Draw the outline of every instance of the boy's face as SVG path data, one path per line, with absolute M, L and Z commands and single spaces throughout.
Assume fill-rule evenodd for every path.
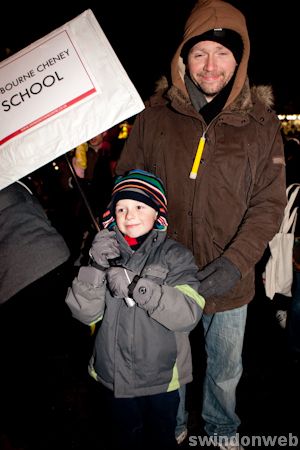
M 158 214 L 156 210 L 146 204 L 139 201 L 134 200 L 130 199 L 122 199 L 117 202 L 115 210 L 115 216 L 117 225 L 121 232 L 126 235 L 132 238 L 136 238 L 141 236 L 147 233 L 152 229 Z

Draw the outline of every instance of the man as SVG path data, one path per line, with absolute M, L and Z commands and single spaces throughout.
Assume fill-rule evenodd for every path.
M 235 7 L 221 0 L 210 0 L 197 2 L 186 23 L 184 37 L 171 63 L 171 86 L 164 87 L 149 100 L 146 108 L 136 119 L 117 166 L 118 175 L 134 167 L 151 171 L 161 178 L 166 186 L 169 203 L 169 235 L 191 248 L 199 265 L 200 293 L 207 300 L 202 321 L 204 329 L 207 364 L 204 386 L 202 415 L 206 432 L 220 448 L 240 448 L 235 438 L 240 421 L 235 411 L 236 401 L 236 388 L 242 374 L 242 350 L 248 304 L 254 296 L 254 270 L 268 243 L 279 228 L 285 203 L 285 171 L 283 147 L 280 131 L 280 123 L 271 107 L 272 95 L 269 87 L 250 88 L 247 73 L 250 46 L 245 18 Z

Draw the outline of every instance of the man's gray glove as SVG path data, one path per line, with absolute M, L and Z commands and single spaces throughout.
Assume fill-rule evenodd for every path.
M 222 256 L 218 258 L 209 264 L 202 270 L 198 272 L 197 276 L 201 283 L 200 284 L 199 293 L 206 299 L 215 296 L 219 296 L 224 294 L 233 288 L 236 283 L 240 280 L 241 274 L 237 267 L 226 258 Z
M 120 256 L 120 252 L 119 245 L 116 238 L 116 233 L 113 231 L 108 231 L 106 228 L 97 233 L 93 241 L 90 249 L 89 254 L 93 261 L 94 261 L 103 269 L 110 267 L 109 260 L 116 258 Z

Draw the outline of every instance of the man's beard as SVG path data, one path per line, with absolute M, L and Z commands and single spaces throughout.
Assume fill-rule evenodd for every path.
M 227 80 L 225 78 L 224 74 L 222 73 L 217 75 L 220 77 L 221 76 L 220 80 L 216 84 L 211 83 L 207 83 L 203 81 L 201 76 L 199 73 L 200 84 L 198 80 L 199 79 L 193 78 L 194 82 L 198 88 L 202 91 L 206 98 L 213 98 L 221 92 L 225 87 L 228 83 L 230 81 L 231 77 Z

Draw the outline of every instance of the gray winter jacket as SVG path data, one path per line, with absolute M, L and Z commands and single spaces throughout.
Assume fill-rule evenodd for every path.
M 116 230 L 121 252 L 121 258 L 118 265 L 137 273 L 142 277 L 138 282 L 133 292 L 133 298 L 137 301 L 136 305 L 130 308 L 123 299 L 113 298 L 106 284 L 105 272 L 93 267 L 82 267 L 68 292 L 66 301 L 74 317 L 86 324 L 92 324 L 104 316 L 96 336 L 93 355 L 90 362 L 90 374 L 98 381 L 114 392 L 116 397 L 131 397 L 155 394 L 174 390 L 192 380 L 192 365 L 189 338 L 189 333 L 197 324 L 201 317 L 205 301 L 197 292 L 199 285 L 196 275 L 198 270 L 191 252 L 182 245 L 168 238 L 165 231 L 153 230 L 135 253 L 128 245 L 120 232 Z M 139 306 L 138 297 L 148 289 L 150 298 L 146 308 Z
M 70 257 L 70 252 L 63 238 L 51 224 L 43 208 L 39 202 L 24 185 L 16 182 L 0 191 L 0 255 L 1 259 L 0 270 L 0 304 L 5 302 L 21 290 L 65 262 Z

